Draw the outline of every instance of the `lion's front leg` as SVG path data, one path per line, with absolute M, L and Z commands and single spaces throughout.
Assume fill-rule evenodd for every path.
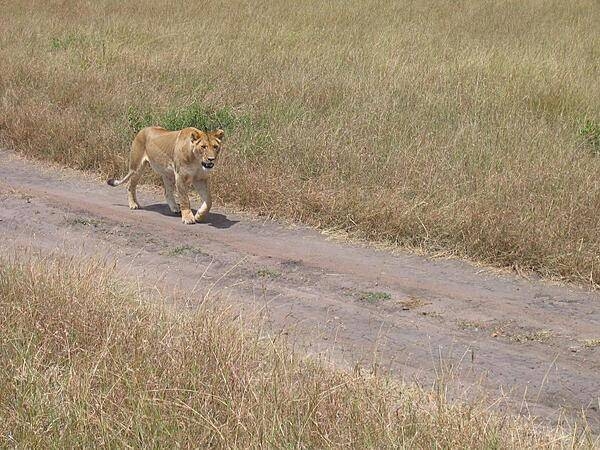
M 174 196 L 175 184 L 175 179 L 174 175 L 167 175 L 163 174 L 162 178 L 164 186 L 165 198 L 170 209 L 172 213 L 180 213 L 180 208 L 176 201 Z
M 204 179 L 194 181 L 194 186 L 201 197 L 203 201 L 201 206 L 198 210 L 194 218 L 196 222 L 200 222 L 204 220 L 211 208 L 212 204 L 212 200 L 210 190 L 208 184 L 208 180 Z
M 176 174 L 176 186 L 178 194 L 181 212 L 182 221 L 186 224 L 191 224 L 195 223 L 195 219 L 190 207 L 190 203 L 188 193 L 188 184 L 182 175 Z

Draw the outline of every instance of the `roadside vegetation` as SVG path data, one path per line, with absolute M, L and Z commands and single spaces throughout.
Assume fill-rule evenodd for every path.
M 524 418 L 497 414 L 487 401 L 465 403 L 448 401 L 446 385 L 440 383 L 433 389 L 399 382 L 363 369 L 349 372 L 333 369 L 323 361 L 308 360 L 291 351 L 281 340 L 263 332 L 259 324 L 236 315 L 216 298 L 200 299 L 185 295 L 175 303 L 151 290 L 119 280 L 113 271 L 100 263 L 33 254 L 17 258 L 3 255 L 0 265 L 0 446 L 23 448 L 130 447 L 265 448 L 591 448 L 595 444 L 586 433 L 543 428 Z
M 179 2 L 168 6 L 154 0 L 142 2 L 2 2 L 0 21 L 0 135 L 5 145 L 28 155 L 111 176 L 125 173 L 130 141 L 142 125 L 157 124 L 174 129 L 189 125 L 226 128 L 227 146 L 214 182 L 217 201 L 277 217 L 283 217 L 369 239 L 438 254 L 466 257 L 490 264 L 595 285 L 600 279 L 600 84 L 598 74 L 600 9 L 594 0 L 573 1 L 551 0 L 377 2 L 331 1 Z

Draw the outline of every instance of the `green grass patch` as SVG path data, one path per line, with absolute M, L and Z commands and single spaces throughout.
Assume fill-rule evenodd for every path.
M 188 245 L 182 245 L 170 249 L 163 253 L 167 256 L 173 256 L 171 257 L 180 256 L 193 256 L 200 255 L 204 256 L 208 254 L 195 247 Z
M 194 127 L 204 131 L 208 131 L 220 128 L 230 132 L 241 126 L 248 127 L 252 122 L 248 116 L 235 114 L 230 108 L 215 109 L 207 106 L 196 103 L 186 106 L 182 106 L 168 110 L 163 113 L 158 113 L 140 109 L 133 107 L 129 108 L 127 114 L 127 120 L 129 128 L 134 132 L 148 126 L 159 125 L 169 130 L 177 130 L 189 127 Z
M 276 270 L 268 268 L 262 268 L 257 271 L 257 275 L 260 277 L 269 278 L 275 279 L 281 276 L 280 272 Z
M 587 144 L 591 148 L 593 155 L 600 155 L 600 122 L 587 119 L 579 129 L 579 135 L 584 139 Z
M 368 303 L 372 304 L 376 304 L 383 301 L 387 301 L 391 299 L 391 295 L 389 293 L 378 291 L 364 291 L 359 293 L 359 300 Z
M 95 227 L 99 226 L 101 222 L 99 220 L 87 218 L 85 217 L 73 217 L 75 218 L 71 218 L 67 219 L 67 224 L 74 226 L 80 225 L 85 226 L 91 226 Z
M 471 330 L 478 331 L 486 328 L 485 324 L 481 322 L 465 320 L 459 320 L 457 323 L 459 329 L 464 330 Z
M 50 48 L 55 51 L 61 50 L 65 50 L 73 47 L 81 45 L 86 39 L 83 35 L 72 33 L 64 36 L 58 37 L 53 37 L 50 42 Z
M 527 332 L 520 334 L 515 334 L 509 338 L 514 342 L 522 343 L 531 342 L 548 342 L 553 336 L 553 332 L 550 330 L 532 330 L 534 331 Z
M 84 53 L 91 50 L 96 49 L 105 50 L 106 43 L 104 39 L 101 35 L 93 34 L 89 34 L 78 32 L 72 32 L 61 36 L 55 36 L 50 39 L 50 48 L 51 52 L 70 51 L 79 51 Z

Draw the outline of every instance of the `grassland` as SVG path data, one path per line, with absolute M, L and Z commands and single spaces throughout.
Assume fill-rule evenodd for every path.
M 263 333 L 259 325 L 236 315 L 217 299 L 181 298 L 183 307 L 174 308 L 167 300 L 120 280 L 100 263 L 61 259 L 37 254 L 18 258 L 2 256 L 0 266 L 0 446 L 24 448 L 132 448 L 458 448 L 592 448 L 590 437 L 536 427 L 532 421 L 493 413 L 486 401 L 471 403 L 448 402 L 443 383 L 432 390 L 406 384 L 364 370 L 351 373 L 333 369 L 322 362 L 305 359 L 287 349 L 285 342 Z
M 594 0 L 432 1 L 334 1 L 178 2 L 167 7 L 161 1 L 1 2 L 0 33 L 0 135 L 7 145 L 23 153 L 114 176 L 124 172 L 131 137 L 142 125 L 225 127 L 229 143 L 214 184 L 218 202 L 402 246 L 475 259 L 492 265 L 539 271 L 542 275 L 595 284 L 600 280 L 600 83 L 598 72 L 600 41 L 600 9 Z

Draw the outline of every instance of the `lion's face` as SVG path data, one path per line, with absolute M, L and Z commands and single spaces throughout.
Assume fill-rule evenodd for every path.
M 213 169 L 221 149 L 221 140 L 224 135 L 224 131 L 220 129 L 209 132 L 203 132 L 197 133 L 195 132 L 191 134 L 191 143 L 194 154 L 201 159 L 201 163 L 204 170 L 209 171 Z

